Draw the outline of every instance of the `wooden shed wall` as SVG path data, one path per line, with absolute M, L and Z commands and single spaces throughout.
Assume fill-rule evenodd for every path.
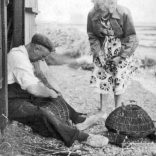
M 28 12 L 26 12 L 25 15 L 25 44 L 29 43 L 32 37 L 36 31 L 36 26 L 35 19 L 36 15 Z
M 36 31 L 37 26 L 36 25 L 35 19 L 37 14 L 38 14 L 38 0 L 25 0 L 25 44 L 29 43 L 32 37 Z
M 38 12 L 38 0 L 25 0 L 25 7 L 28 8 L 32 8 L 33 10 L 33 12 Z

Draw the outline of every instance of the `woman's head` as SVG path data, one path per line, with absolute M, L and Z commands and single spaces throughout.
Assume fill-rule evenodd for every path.
M 117 0 L 92 0 L 92 2 L 93 2 L 95 7 L 101 10 L 111 12 L 109 13 L 114 13 L 112 12 L 116 9 L 117 5 Z

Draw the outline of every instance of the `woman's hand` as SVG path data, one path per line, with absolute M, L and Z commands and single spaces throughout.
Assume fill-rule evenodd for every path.
M 103 67 L 105 64 L 104 56 L 103 55 L 99 55 L 100 62 L 102 65 Z
M 116 57 L 112 59 L 116 66 L 118 65 L 122 58 L 119 56 Z
M 105 60 L 103 59 L 105 59 L 104 55 L 102 51 L 101 51 L 97 53 L 95 53 L 93 54 L 93 58 L 99 58 L 101 65 L 104 66 L 105 64 Z

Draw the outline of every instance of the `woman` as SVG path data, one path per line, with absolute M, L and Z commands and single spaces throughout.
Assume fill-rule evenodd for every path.
M 113 91 L 114 95 L 115 103 L 115 107 L 119 106 L 121 102 L 121 95 L 124 93 L 129 81 L 131 75 L 136 70 L 134 58 L 133 54 L 135 50 L 138 45 L 138 41 L 136 35 L 136 33 L 130 12 L 127 8 L 117 5 L 117 0 L 91 0 L 94 4 L 94 8 L 90 11 L 88 15 L 87 28 L 87 33 L 88 33 L 91 50 L 92 56 L 93 54 L 94 70 L 90 82 L 96 89 L 100 94 L 102 102 L 102 98 L 106 101 L 109 93 Z M 102 108 L 102 103 L 101 104 L 101 110 Z

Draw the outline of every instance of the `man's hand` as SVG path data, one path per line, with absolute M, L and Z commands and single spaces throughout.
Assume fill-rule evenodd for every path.
M 54 91 L 55 90 L 50 89 L 47 87 L 41 82 L 40 82 L 37 84 L 31 85 L 26 88 L 27 91 L 31 94 L 37 97 L 43 97 L 48 98 L 46 97 L 57 98 L 59 95 L 60 94 Z
M 49 91 L 51 99 L 52 98 L 58 98 L 56 97 L 60 96 L 60 94 L 55 92 L 54 90 L 50 89 Z

